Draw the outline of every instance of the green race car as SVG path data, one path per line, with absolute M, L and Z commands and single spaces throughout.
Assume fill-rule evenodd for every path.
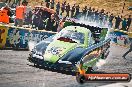
M 87 27 L 75 26 L 67 26 L 58 33 L 48 38 L 43 41 L 39 42 L 32 50 L 29 55 L 29 61 L 33 63 L 38 66 L 46 67 L 58 70 L 62 70 L 77 71 L 77 69 L 76 65 L 83 63 L 83 67 L 86 71 L 95 66 L 99 59 L 103 59 L 107 57 L 109 53 L 110 42 L 110 38 L 107 37 L 108 31 L 108 29 L 104 28 L 105 29 L 99 28 L 93 28 L 97 30 L 95 30 L 86 28 Z

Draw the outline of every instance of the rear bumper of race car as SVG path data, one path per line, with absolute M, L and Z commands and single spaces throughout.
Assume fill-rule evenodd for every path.
M 59 61 L 55 63 L 50 62 L 46 61 L 44 61 L 44 58 L 42 59 L 31 56 L 33 55 L 31 53 L 30 56 L 28 58 L 29 62 L 33 63 L 35 65 L 40 66 L 44 68 L 55 69 L 56 70 L 60 70 L 69 71 L 76 72 L 77 69 L 75 65 L 71 63 L 59 62 Z

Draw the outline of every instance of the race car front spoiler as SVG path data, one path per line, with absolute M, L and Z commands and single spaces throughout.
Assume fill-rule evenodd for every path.
M 37 58 L 37 56 L 33 56 L 33 53 L 31 56 L 31 53 L 29 59 L 28 57 L 29 62 L 33 63 L 35 65 L 40 66 L 44 68 L 48 68 L 53 69 L 65 71 L 70 71 L 75 72 L 76 70 L 76 66 L 72 64 L 72 63 L 68 61 L 64 61 L 60 60 L 58 62 L 54 63 L 46 61 L 43 60 L 45 59 Z

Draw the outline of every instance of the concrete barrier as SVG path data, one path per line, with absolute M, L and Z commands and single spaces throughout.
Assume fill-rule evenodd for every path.
M 127 46 L 129 44 L 130 40 L 132 37 L 132 32 L 123 31 L 123 30 L 114 29 L 110 34 L 110 35 L 112 42 L 117 43 L 115 44 Z
M 8 31 L 8 27 L 6 26 L 1 26 L 0 24 L 0 48 L 4 48 L 5 47 L 7 35 Z
M 47 38 L 52 35 L 56 34 L 56 32 L 52 32 L 43 30 L 33 30 L 29 28 L 18 27 L 10 26 L 5 26 L 1 25 L 0 28 L 0 33 L 1 31 L 0 35 L 0 39 L 1 37 L 0 42 L 1 40 L 0 44 L 0 48 L 6 48 L 21 49 L 28 49 L 28 43 L 29 41 L 33 41 L 37 43 Z
M 28 49 L 28 43 L 29 41 L 33 41 L 37 43 L 55 34 L 56 34 L 56 32 L 41 30 L 33 30 L 30 28 L 17 27 L 13 26 L 5 25 L 0 25 L 0 48 L 6 48 L 21 49 Z M 132 32 L 122 31 L 124 30 L 113 29 L 113 30 L 110 34 L 110 36 L 112 40 L 112 42 L 113 42 L 120 45 L 127 45 L 132 38 Z

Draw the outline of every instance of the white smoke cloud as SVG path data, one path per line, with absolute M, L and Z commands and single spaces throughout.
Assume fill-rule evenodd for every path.
M 97 67 L 99 68 L 106 63 L 106 60 L 102 59 L 100 59 L 96 64 Z
M 91 21 L 90 22 L 87 18 L 81 17 L 77 19 L 80 19 L 76 22 L 88 25 L 96 27 L 105 28 L 111 29 L 110 28 L 108 22 L 108 20 L 106 23 L 102 23 Z
M 32 50 L 36 44 L 37 43 L 33 41 L 29 41 L 28 44 L 29 50 L 32 51 Z

